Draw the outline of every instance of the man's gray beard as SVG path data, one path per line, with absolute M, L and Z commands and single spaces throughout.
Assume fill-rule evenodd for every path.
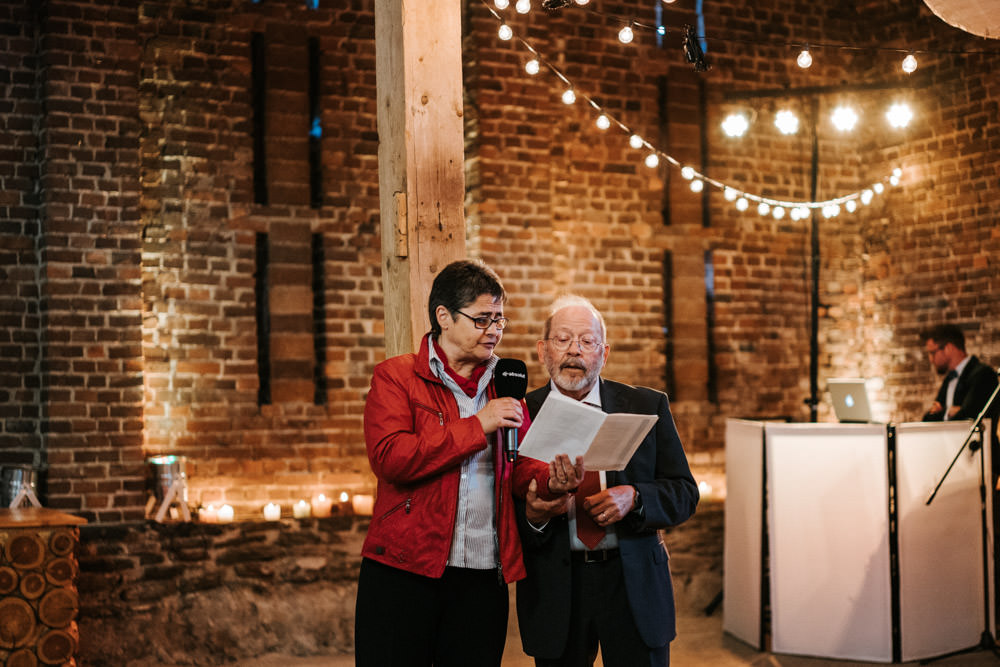
M 553 365 L 547 365 L 550 375 L 557 387 L 564 391 L 571 392 L 577 392 L 589 386 L 596 381 L 598 373 L 591 370 L 584 369 L 586 373 L 578 379 L 574 380 L 567 379 L 563 374 L 566 369 L 560 368 Z

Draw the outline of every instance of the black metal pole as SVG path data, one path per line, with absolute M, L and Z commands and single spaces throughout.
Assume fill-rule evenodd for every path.
M 811 277 L 812 287 L 810 320 L 811 324 L 810 347 L 810 395 L 807 401 L 810 412 L 810 422 L 816 422 L 818 417 L 818 369 L 819 347 L 818 339 L 819 313 L 820 246 L 819 241 L 819 215 L 816 209 L 812 207 L 810 216 L 811 222 Z M 812 141 L 810 201 L 817 202 L 818 190 L 818 169 L 819 157 L 817 127 L 818 101 L 813 99 L 811 118 Z

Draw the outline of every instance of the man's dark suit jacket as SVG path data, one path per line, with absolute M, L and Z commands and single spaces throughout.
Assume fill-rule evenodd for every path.
M 953 398 L 953 404 L 960 406 L 959 412 L 949 420 L 976 419 L 987 403 L 998 383 L 997 374 L 990 366 L 980 361 L 976 356 L 971 356 L 958 380 Z M 992 419 L 993 450 L 993 464 L 994 472 L 1000 472 L 1000 462 L 997 455 L 1000 451 L 996 445 L 997 429 L 997 420 L 1000 415 L 1000 398 L 986 416 Z M 942 406 L 946 405 L 948 379 L 942 382 L 935 400 L 939 402 Z M 945 409 L 937 413 L 926 413 L 923 417 L 923 421 L 944 421 Z
M 649 647 L 664 646 L 676 636 L 673 594 L 667 551 L 660 541 L 657 529 L 680 524 L 694 514 L 699 495 L 671 414 L 666 394 L 656 390 L 600 380 L 600 391 L 603 410 L 608 413 L 626 412 L 659 415 L 659 420 L 641 444 L 624 471 L 607 471 L 607 486 L 634 485 L 639 491 L 644 512 L 642 518 L 633 511 L 616 525 L 628 600 L 638 632 Z M 524 652 L 537 658 L 554 659 L 562 655 L 567 641 L 572 587 L 567 515 L 552 518 L 541 533 L 526 525 L 523 500 L 518 505 L 527 578 L 517 583 L 517 611 Z M 533 419 L 551 390 L 549 384 L 526 395 L 529 412 Z M 622 623 L 631 623 L 632 619 L 624 618 Z

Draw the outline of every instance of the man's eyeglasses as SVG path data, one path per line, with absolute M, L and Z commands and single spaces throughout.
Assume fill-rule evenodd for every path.
M 509 320 L 505 317 L 492 318 L 489 316 L 477 316 L 475 317 L 468 315 L 461 311 L 454 311 L 473 321 L 474 325 L 477 329 L 485 330 L 490 328 L 491 325 L 495 325 L 497 330 L 503 330 L 507 325 Z
M 593 336 L 585 335 L 576 339 L 567 335 L 557 335 L 547 339 L 550 345 L 557 351 L 561 352 L 567 350 L 573 342 L 576 342 L 581 352 L 592 352 L 602 345 L 601 341 Z

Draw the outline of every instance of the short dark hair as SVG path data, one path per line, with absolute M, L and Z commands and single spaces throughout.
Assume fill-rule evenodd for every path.
M 458 260 L 448 265 L 438 273 L 434 279 L 428 300 L 428 312 L 432 335 L 437 336 L 442 333 L 435 314 L 438 306 L 444 306 L 453 316 L 459 310 L 472 303 L 482 295 L 487 294 L 506 303 L 507 295 L 498 275 L 481 260 Z
M 941 346 L 950 343 L 963 352 L 965 351 L 965 339 L 963 331 L 957 325 L 951 324 L 939 324 L 922 332 L 920 339 L 926 343 L 929 340 L 933 340 L 937 345 Z

